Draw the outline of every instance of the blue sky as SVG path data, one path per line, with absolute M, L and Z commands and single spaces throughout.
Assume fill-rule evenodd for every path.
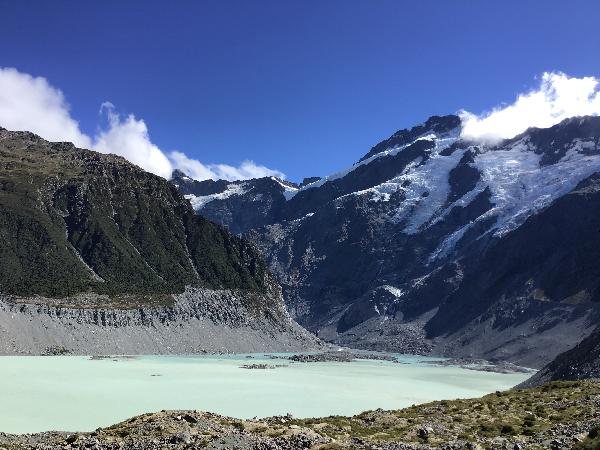
M 115 106 L 114 111 L 144 119 L 153 142 L 164 151 L 179 150 L 205 163 L 223 163 L 235 166 L 248 159 L 285 173 L 289 179 L 298 180 L 305 176 L 326 175 L 359 159 L 371 146 L 399 129 L 422 121 L 432 114 L 452 113 L 462 108 L 478 113 L 514 98 L 539 83 L 534 79 L 546 71 L 562 71 L 574 77 L 600 76 L 600 2 L 592 1 L 365 1 L 111 1 L 93 2 L 59 1 L 1 1 L 0 67 L 13 67 L 24 73 L 42 77 L 62 91 L 83 132 L 92 135 L 98 130 L 100 105 L 107 100 Z

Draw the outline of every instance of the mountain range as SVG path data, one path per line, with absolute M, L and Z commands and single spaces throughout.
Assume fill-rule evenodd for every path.
M 435 115 L 416 127 L 399 131 L 370 149 L 352 166 L 326 177 L 306 177 L 300 184 L 272 177 L 238 181 L 198 181 L 177 170 L 169 182 L 115 156 L 79 149 L 69 143 L 46 141 L 31 133 L 0 130 L 0 354 L 109 353 L 189 353 L 223 351 L 278 351 L 322 348 L 322 341 L 362 349 L 506 361 L 542 369 L 531 382 L 597 376 L 599 304 L 600 160 L 600 117 L 574 117 L 544 130 L 532 128 L 513 138 L 491 143 L 463 139 L 460 117 Z
M 434 116 L 419 126 L 399 131 L 373 147 L 349 168 L 323 178 L 311 177 L 298 184 L 271 177 L 239 181 L 196 181 L 177 170 L 170 181 L 187 197 L 198 214 L 254 242 L 283 289 L 285 302 L 293 318 L 328 342 L 367 349 L 483 358 L 541 367 L 591 334 L 598 323 L 600 275 L 598 266 L 600 221 L 600 117 L 573 117 L 547 129 L 532 128 L 513 138 L 495 142 L 477 142 L 462 138 L 462 120 L 456 115 Z

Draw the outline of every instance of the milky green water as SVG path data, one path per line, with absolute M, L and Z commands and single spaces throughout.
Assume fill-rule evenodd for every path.
M 243 355 L 199 357 L 146 356 L 133 359 L 105 360 L 91 360 L 87 357 L 0 357 L 0 432 L 20 433 L 53 430 L 88 431 L 115 423 L 137 414 L 165 409 L 192 409 L 205 410 L 240 418 L 247 418 L 290 413 L 298 417 L 311 417 L 338 414 L 348 415 L 375 408 L 393 409 L 434 400 L 474 397 L 509 388 L 526 379 L 529 375 L 487 373 L 452 367 L 439 367 L 422 363 L 428 358 L 402 357 L 404 364 L 381 361 L 360 360 L 352 363 L 290 363 L 284 360 L 271 360 L 260 354 L 249 360 Z M 266 370 L 251 370 L 239 368 L 241 364 L 262 362 L 272 364 L 288 364 L 288 367 Z

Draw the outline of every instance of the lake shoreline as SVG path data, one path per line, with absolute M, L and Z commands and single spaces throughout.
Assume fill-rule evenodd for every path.
M 290 415 L 283 415 L 243 420 L 217 414 L 192 410 L 173 410 L 138 415 L 118 423 L 86 433 L 62 432 L 48 432 L 20 435 L 0 433 L 0 446 L 7 448 L 55 450 L 60 449 L 133 450 L 143 448 L 148 450 L 198 448 L 206 448 L 211 450 L 237 448 L 250 449 L 276 449 L 297 450 L 310 448 L 367 450 L 376 447 L 392 450 L 445 448 L 468 449 L 491 448 L 570 448 L 594 439 L 600 426 L 600 420 L 594 414 L 597 400 L 600 396 L 600 383 L 581 381 L 577 382 L 556 382 L 532 389 L 497 392 L 483 397 L 460 400 L 443 400 L 397 410 L 374 409 L 352 416 L 334 416 L 304 419 L 298 419 Z M 552 415 L 557 400 L 565 405 L 559 424 Z
M 410 355 L 358 354 L 359 359 L 344 360 L 350 356 L 344 352 L 334 352 L 343 357 L 343 361 L 318 361 L 327 352 L 311 353 L 240 354 L 167 356 L 24 356 L 0 358 L 3 375 L 0 379 L 0 398 L 4 399 L 0 417 L 0 431 L 24 433 L 55 429 L 89 430 L 149 411 L 165 409 L 199 409 L 242 419 L 291 413 L 298 417 L 314 417 L 326 415 L 352 415 L 364 410 L 380 408 L 394 409 L 446 398 L 466 398 L 511 388 L 527 379 L 530 374 L 481 372 L 460 367 L 429 364 L 437 358 Z
M 342 348 L 331 345 L 327 349 L 299 352 L 287 352 L 288 356 L 273 356 L 265 352 L 261 352 L 207 351 L 197 353 L 135 354 L 73 354 L 57 349 L 55 353 L 50 352 L 40 355 L 19 354 L 13 355 L 0 355 L 0 357 L 37 356 L 43 357 L 52 356 L 80 356 L 87 357 L 91 360 L 123 360 L 139 358 L 147 356 L 195 357 L 232 356 L 243 356 L 249 360 L 268 354 L 268 358 L 275 360 L 279 359 L 297 363 L 333 362 L 342 363 L 360 360 L 388 361 L 400 364 L 404 363 L 398 358 L 408 354 L 396 354 L 373 350 L 366 350 L 347 348 Z M 421 354 L 410 354 L 415 357 L 432 358 L 426 363 L 438 366 L 452 366 L 459 367 L 469 370 L 507 374 L 516 373 L 525 373 L 533 375 L 537 369 L 500 361 L 490 361 L 478 358 L 452 358 L 439 355 Z

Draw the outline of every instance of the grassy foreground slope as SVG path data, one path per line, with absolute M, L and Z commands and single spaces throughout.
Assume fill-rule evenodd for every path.
M 314 419 L 297 420 L 288 416 L 249 420 L 239 420 L 208 413 L 193 411 L 166 411 L 139 416 L 107 428 L 81 434 L 51 433 L 23 436 L 0 435 L 0 448 L 15 449 L 93 448 L 100 449 L 261 449 L 320 449 L 325 450 L 358 449 L 425 449 L 434 448 L 457 449 L 564 449 L 600 449 L 598 434 L 600 423 L 600 383 L 589 381 L 571 382 L 555 382 L 531 389 L 499 392 L 475 399 L 435 402 L 394 411 L 374 410 L 351 417 L 336 416 Z

